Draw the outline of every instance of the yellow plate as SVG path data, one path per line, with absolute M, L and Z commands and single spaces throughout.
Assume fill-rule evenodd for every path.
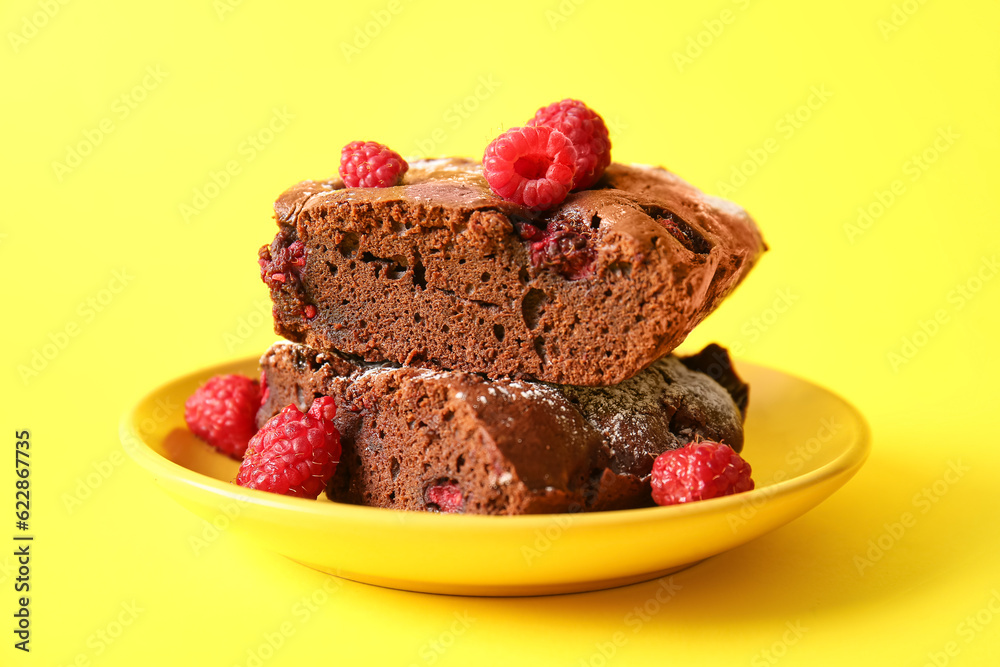
M 127 452 L 178 502 L 219 527 L 249 536 L 266 547 L 313 568 L 353 580 L 411 591 L 475 595 L 533 595 L 589 591 L 643 581 L 667 574 L 751 540 L 805 513 L 843 485 L 861 466 L 869 451 L 869 429 L 860 414 L 842 399 L 817 386 L 768 368 L 741 363 L 737 369 L 752 388 L 744 455 L 751 464 L 757 489 L 747 493 L 683 505 L 599 513 L 503 517 L 404 512 L 301 499 L 243 489 L 232 484 L 239 463 L 219 454 L 190 434 L 183 420 L 183 402 L 207 378 L 222 373 L 258 374 L 256 357 L 207 369 L 174 380 L 146 396 L 121 422 L 121 436 Z

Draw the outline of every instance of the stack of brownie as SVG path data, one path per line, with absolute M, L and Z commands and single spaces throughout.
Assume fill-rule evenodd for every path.
M 284 192 L 275 204 L 279 233 L 260 253 L 263 278 L 270 288 L 276 332 L 289 340 L 270 347 L 261 360 L 267 390 L 258 425 L 292 402 L 304 410 L 320 394 L 336 398 L 343 454 L 326 493 L 334 501 L 398 509 L 498 514 L 609 510 L 651 505 L 649 474 L 656 455 L 701 437 L 741 449 L 748 388 L 734 373 L 726 351 L 714 345 L 691 357 L 669 354 L 745 276 L 765 248 L 758 228 L 741 207 L 704 194 L 665 169 L 613 163 L 592 188 L 570 194 L 561 204 L 538 214 L 493 195 L 476 161 L 457 159 L 413 161 L 400 186 L 381 188 L 346 188 L 341 180 L 305 181 Z

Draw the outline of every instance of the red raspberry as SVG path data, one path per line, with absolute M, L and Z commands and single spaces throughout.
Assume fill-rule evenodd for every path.
M 494 139 L 486 149 L 483 160 L 483 173 L 492 191 L 503 199 L 536 210 L 544 210 L 560 203 L 565 199 L 573 182 L 577 154 L 569 139 L 558 130 L 542 126 L 513 128 Z
M 567 279 L 576 280 L 589 276 L 593 271 L 597 253 L 589 244 L 584 236 L 570 229 L 556 227 L 540 231 L 530 243 L 530 260 L 533 266 L 543 266 L 554 270 Z
M 267 381 L 266 374 L 263 372 L 261 372 L 259 383 L 261 395 L 260 405 L 262 406 L 269 400 L 270 394 L 270 390 Z
M 652 495 L 655 502 L 661 506 L 712 498 L 748 491 L 754 488 L 750 465 L 727 445 L 709 441 L 691 442 L 680 449 L 665 451 L 654 460 L 651 477 Z
M 463 507 L 463 500 L 462 493 L 458 485 L 452 482 L 436 485 L 427 490 L 427 504 L 436 506 L 440 513 L 460 513 Z
M 185 420 L 192 433 L 233 458 L 241 459 L 250 440 L 256 432 L 256 413 L 261 404 L 261 391 L 258 382 L 240 375 L 219 375 L 210 379 L 191 396 L 185 402 Z
M 408 164 L 399 154 L 385 146 L 376 142 L 355 141 L 348 144 L 342 149 L 339 173 L 347 187 L 388 187 L 401 184 L 403 175 L 408 169 Z
M 611 144 L 608 130 L 601 116 L 579 101 L 572 99 L 565 99 L 538 110 L 528 124 L 532 126 L 547 126 L 559 130 L 570 140 L 577 152 L 576 173 L 572 189 L 578 190 L 590 187 L 599 179 L 611 161 L 610 152 Z
M 287 246 L 280 246 L 273 252 L 270 246 L 260 247 L 258 260 L 262 280 L 270 288 L 276 288 L 286 283 L 299 281 L 300 271 L 306 265 L 305 246 L 301 241 L 296 240 Z
M 337 407 L 332 397 L 324 396 L 315 399 L 307 414 L 303 414 L 295 405 L 289 405 L 265 424 L 249 443 L 236 479 L 239 486 L 293 496 L 317 498 L 335 471 L 341 454 L 340 435 L 333 422 Z

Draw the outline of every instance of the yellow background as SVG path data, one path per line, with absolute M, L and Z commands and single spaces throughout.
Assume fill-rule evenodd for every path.
M 0 10 L 3 162 L 0 261 L 4 267 L 2 417 L 2 544 L 13 531 L 13 433 L 27 427 L 32 433 L 32 648 L 28 657 L 13 649 L 14 559 L 0 547 L 0 664 L 246 665 L 268 640 L 282 645 L 261 664 L 593 664 L 999 664 L 1000 612 L 997 388 L 998 281 L 990 268 L 1000 250 L 996 199 L 1000 65 L 998 3 L 728 1 L 671 3 L 582 0 L 488 3 L 379 0 L 294 7 L 252 0 L 146 3 L 9 0 Z M 609 120 L 616 160 L 663 164 L 709 192 L 727 193 L 756 216 L 772 249 L 733 297 L 691 336 L 691 345 L 717 339 L 741 357 L 803 376 L 844 395 L 861 409 L 873 426 L 873 456 L 855 480 L 808 515 L 765 537 L 674 576 L 682 589 L 635 633 L 623 620 L 657 593 L 655 583 L 579 596 L 496 600 L 416 595 L 346 582 L 327 593 L 328 578 L 211 528 L 166 498 L 121 451 L 117 420 L 140 396 L 171 377 L 228 359 L 258 354 L 273 340 L 254 254 L 274 234 L 269 204 L 288 184 L 335 173 L 341 145 L 355 139 L 377 139 L 404 153 L 479 154 L 500 129 L 520 124 L 540 106 L 567 96 L 582 98 Z M 858 228 L 859 207 L 873 216 Z

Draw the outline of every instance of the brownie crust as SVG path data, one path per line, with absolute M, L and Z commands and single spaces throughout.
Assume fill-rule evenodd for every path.
M 400 186 L 385 188 L 345 188 L 340 180 L 305 181 L 284 192 L 274 206 L 279 232 L 271 244 L 261 249 L 262 264 L 291 254 L 294 243 L 304 247 L 303 266 L 292 264 L 270 285 L 276 334 L 322 351 L 340 350 L 368 361 L 482 373 L 491 378 L 511 378 L 590 386 L 613 385 L 628 379 L 671 350 L 736 287 L 766 248 L 751 217 L 737 205 L 706 195 L 665 169 L 613 163 L 593 188 L 572 194 L 556 208 L 538 214 L 500 199 L 490 192 L 477 162 L 460 159 L 414 161 Z
M 334 396 L 338 406 L 336 424 L 341 434 L 342 458 L 326 492 L 332 500 L 378 507 L 422 511 L 435 509 L 427 494 L 433 486 L 454 485 L 462 491 L 462 512 L 485 514 L 551 513 L 621 509 L 652 505 L 648 477 L 656 455 L 698 438 L 724 442 L 739 451 L 743 445 L 742 414 L 727 389 L 705 374 L 688 368 L 681 359 L 668 354 L 628 381 L 613 387 L 585 388 L 509 379 L 492 380 L 470 373 L 373 364 L 283 341 L 272 346 L 260 360 L 268 392 L 258 415 L 259 426 L 289 403 L 305 410 L 318 395 Z M 725 381 L 747 392 L 730 365 Z

